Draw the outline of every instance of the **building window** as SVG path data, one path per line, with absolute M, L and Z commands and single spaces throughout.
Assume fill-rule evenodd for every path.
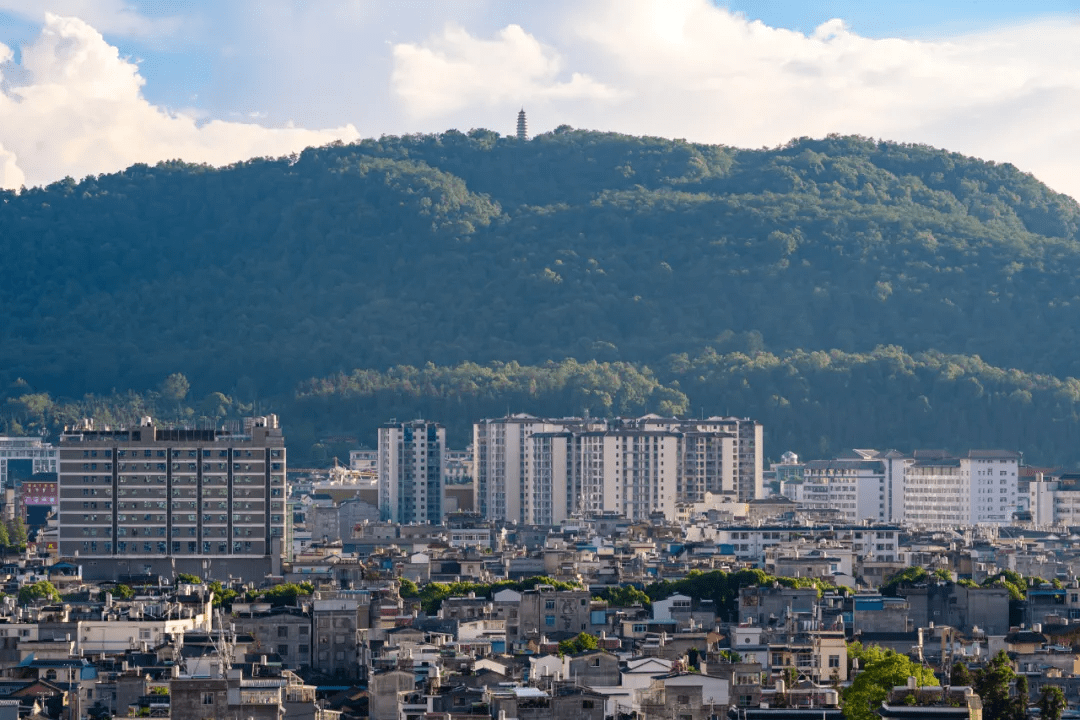
M 830 655 L 829 657 L 828 666 L 831 668 L 840 668 L 840 655 Z
M 552 627 L 555 625 L 555 619 L 554 615 L 545 615 L 545 626 Z
M 210 692 L 204 692 L 202 696 L 202 705 L 214 705 L 214 693 Z

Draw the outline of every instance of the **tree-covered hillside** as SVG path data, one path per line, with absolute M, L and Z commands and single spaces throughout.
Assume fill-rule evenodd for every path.
M 185 377 L 175 373 L 153 390 L 86 396 L 77 400 L 58 399 L 17 382 L 0 397 L 0 429 L 13 434 L 48 432 L 85 416 L 106 424 L 131 424 L 147 413 L 168 422 L 207 427 L 270 407 L 284 415 L 292 457 L 303 464 L 346 456 L 352 443 L 323 439 L 353 437 L 373 444 L 378 424 L 393 418 L 427 417 L 447 424 L 451 446 L 463 448 L 471 439 L 471 424 L 478 418 L 500 416 L 509 410 L 548 415 L 632 416 L 652 412 L 668 415 L 737 414 L 754 417 L 765 424 L 767 455 L 775 459 L 788 448 L 810 457 L 827 456 L 852 446 L 909 449 L 944 446 L 954 450 L 984 447 L 1019 449 L 1033 462 L 1080 466 L 1080 381 L 995 368 L 976 358 L 932 352 L 909 354 L 888 345 L 864 354 L 796 351 L 784 354 L 704 351 L 700 356 L 673 355 L 655 368 L 627 363 L 567 360 L 528 366 L 512 363 L 398 366 L 382 371 L 366 368 L 305 381 L 295 391 L 254 407 L 222 392 L 192 393 Z
M 83 394 L 152 387 L 177 370 L 192 380 L 194 405 L 219 390 L 234 412 L 249 405 L 324 414 L 288 418 L 308 441 L 326 431 L 359 431 L 391 414 L 436 413 L 449 400 L 393 390 L 373 391 L 375 406 L 343 402 L 352 389 L 324 390 L 359 368 L 372 377 L 393 377 L 392 367 L 528 367 L 607 367 L 657 388 L 624 403 L 627 409 L 749 414 L 770 422 L 769 445 L 811 452 L 856 444 L 943 444 L 939 433 L 958 432 L 967 445 L 1045 446 L 1048 461 L 1075 457 L 1060 435 L 1075 423 L 1076 329 L 1080 324 L 1080 206 L 1013 168 L 929 148 L 848 137 L 801 139 L 777 149 L 748 150 L 562 128 L 524 143 L 486 131 L 386 138 L 311 149 L 295 157 L 258 159 L 222 169 L 171 163 L 0 195 L 0 237 L 5 253 L 0 295 L 7 321 L 0 326 L 0 382 L 9 387 L 11 423 L 23 396 L 48 392 L 51 405 L 85 412 Z M 620 412 L 619 401 L 589 396 L 571 381 L 559 391 L 495 385 L 488 403 L 463 403 L 471 411 Z M 884 352 L 960 370 L 895 372 Z

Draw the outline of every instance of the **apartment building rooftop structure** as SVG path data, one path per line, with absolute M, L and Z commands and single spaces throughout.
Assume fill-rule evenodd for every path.
M 269 575 L 279 575 L 288 551 L 288 529 L 285 440 L 276 415 L 246 418 L 241 429 L 163 428 L 146 416 L 137 426 L 97 429 L 91 419 L 65 429 L 59 443 L 59 556 L 77 559 L 86 580 L 118 580 L 131 576 L 161 575 L 170 577 L 181 571 L 209 579 L 237 578 L 259 580 Z

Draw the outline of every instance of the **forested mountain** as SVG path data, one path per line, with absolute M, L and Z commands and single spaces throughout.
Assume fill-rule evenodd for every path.
M 1074 462 L 1080 359 L 1074 351 L 1080 311 L 1080 206 L 1015 169 L 930 148 L 847 137 L 797 140 L 777 149 L 747 150 L 562 128 L 525 142 L 486 131 L 386 138 L 310 149 L 294 157 L 258 159 L 220 169 L 174 162 L 0 195 L 0 241 L 5 252 L 0 297 L 7 321 L 0 326 L 0 380 L 8 388 L 4 419 L 10 428 L 48 426 L 73 412 L 125 415 L 133 403 L 191 421 L 258 407 L 292 411 L 286 422 L 306 447 L 324 433 L 362 434 L 387 416 L 421 413 L 448 423 L 460 439 L 472 412 L 598 413 L 655 411 L 751 415 L 767 422 L 769 455 L 789 448 L 813 454 L 852 445 L 1004 445 L 1038 453 L 1042 462 Z M 186 374 L 194 389 L 185 398 L 122 389 L 154 387 L 174 371 Z M 476 390 L 445 389 L 474 372 Z

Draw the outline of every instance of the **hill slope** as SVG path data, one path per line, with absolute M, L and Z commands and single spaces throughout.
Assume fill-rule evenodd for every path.
M 173 163 L 0 195 L 0 241 L 5 252 L 0 295 L 7 321 L 0 328 L 0 381 L 25 378 L 31 386 L 65 396 L 152 385 L 173 371 L 184 371 L 202 393 L 216 388 L 245 398 L 288 397 L 301 379 L 360 368 L 498 361 L 534 364 L 565 358 L 646 364 L 662 376 L 673 355 L 741 351 L 866 353 L 881 345 L 978 357 L 990 366 L 1080 377 L 1076 332 L 1080 316 L 1080 206 L 1010 166 L 988 163 L 934 149 L 847 137 L 801 139 L 772 150 L 746 150 L 561 128 L 525 143 L 484 131 L 390 138 L 312 149 L 292 158 L 258 159 L 221 169 Z

